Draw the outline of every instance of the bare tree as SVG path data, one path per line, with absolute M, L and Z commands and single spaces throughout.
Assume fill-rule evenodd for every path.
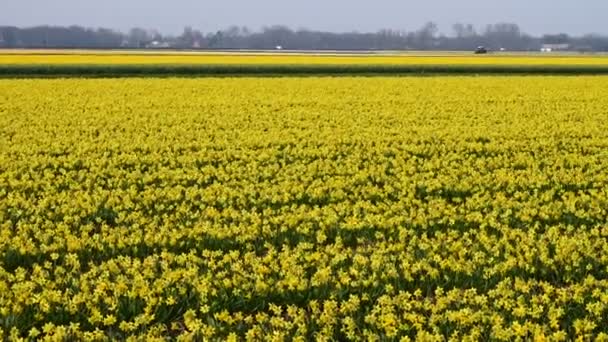
M 128 41 L 129 45 L 133 47 L 140 48 L 145 47 L 146 44 L 150 41 L 150 37 L 147 30 L 146 30 L 142 28 L 139 28 L 135 27 L 137 28 L 132 28 L 129 32 L 128 37 Z

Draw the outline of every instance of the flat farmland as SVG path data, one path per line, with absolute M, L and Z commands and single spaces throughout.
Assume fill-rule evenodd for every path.
M 231 76 L 248 75 L 300 75 L 385 75 L 392 76 L 402 74 L 498 74 L 589 75 L 608 74 L 608 55 L 496 54 L 480 55 L 439 52 L 433 54 L 411 53 L 326 53 L 314 52 L 304 53 L 286 52 L 282 53 L 262 52 L 222 52 L 210 53 L 149 51 L 145 52 L 123 51 L 68 51 L 64 50 L 48 51 L 10 50 L 0 54 L 0 77 L 88 77 L 177 76 L 187 77 L 227 75 Z
M 447 54 L 439 52 L 435 54 L 407 53 L 358 53 L 288 53 L 256 52 L 212 53 L 188 53 L 155 51 L 143 52 L 116 51 L 112 53 L 89 51 L 75 51 L 37 52 L 26 51 L 0 54 L 0 65 L 26 64 L 41 65 L 134 65 L 168 64 L 173 65 L 216 65 L 220 64 L 238 65 L 242 64 L 247 65 L 350 65 L 444 65 L 448 64 L 461 65 L 542 65 L 597 65 L 608 66 L 608 56 L 602 55 L 560 55 L 542 54 L 520 55 L 498 54 L 479 55 L 460 53 Z
M 1 79 L 0 89 L 0 334 L 4 339 L 161 340 L 174 338 L 201 340 L 426 340 L 607 339 L 608 313 L 608 96 L 608 76 L 577 76 L 311 77 L 297 77 L 61 79 Z

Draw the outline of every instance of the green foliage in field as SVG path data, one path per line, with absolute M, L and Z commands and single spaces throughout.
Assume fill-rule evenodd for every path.
M 566 65 L 430 65 L 283 65 L 158 65 L 146 65 L 0 65 L 0 77 L 88 77 L 152 77 L 235 76 L 283 76 L 360 75 L 364 76 L 397 75 L 484 75 L 603 75 L 608 74 L 608 66 L 584 65 L 580 66 Z

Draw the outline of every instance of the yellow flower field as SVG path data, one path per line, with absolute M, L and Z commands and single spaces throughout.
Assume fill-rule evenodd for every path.
M 378 55 L 369 54 L 363 55 L 309 54 L 231 53 L 153 53 L 98 53 L 83 51 L 79 53 L 59 52 L 53 53 L 8 53 L 0 54 L 0 65 L 177 65 L 458 65 L 485 66 L 489 65 L 512 66 L 608 66 L 608 55 L 498 55 L 476 56 L 469 54 L 438 54 L 434 55 L 406 54 Z
M 0 336 L 7 340 L 166 340 L 440 340 L 608 340 L 608 320 L 608 77 L 507 76 L 503 77 L 444 77 L 164 78 L 0 80 Z

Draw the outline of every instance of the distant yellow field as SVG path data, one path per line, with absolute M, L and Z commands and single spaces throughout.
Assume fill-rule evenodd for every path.
M 542 56 L 538 55 L 489 55 L 481 56 L 458 54 L 451 55 L 445 54 L 426 56 L 415 54 L 371 55 L 306 54 L 280 54 L 262 53 L 252 54 L 210 53 L 206 54 L 194 53 L 187 54 L 165 53 L 141 53 L 137 54 L 121 52 L 115 53 L 60 53 L 56 51 L 47 53 L 25 53 L 7 52 L 0 55 L 0 65 L 222 65 L 374 65 L 506 65 L 589 66 L 608 66 L 608 56 L 595 55 L 591 56 L 561 55 Z

